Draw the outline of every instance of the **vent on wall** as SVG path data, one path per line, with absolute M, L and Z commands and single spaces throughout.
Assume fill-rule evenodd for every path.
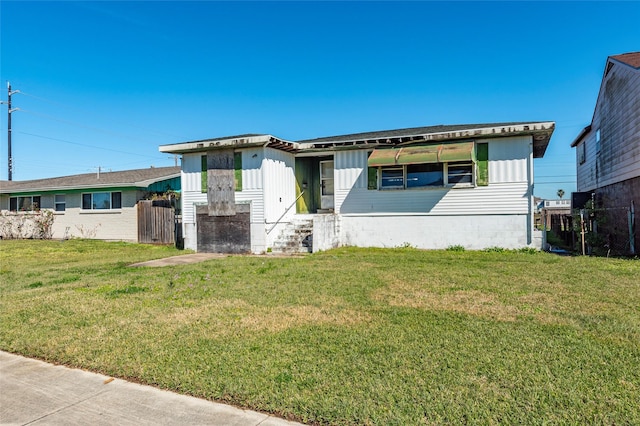
M 605 78 L 609 73 L 612 68 L 613 68 L 614 64 L 615 63 L 609 62 L 606 69 L 605 74 Z

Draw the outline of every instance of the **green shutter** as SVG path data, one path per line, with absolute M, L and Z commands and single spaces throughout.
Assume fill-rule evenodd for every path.
M 476 159 L 477 175 L 476 184 L 479 186 L 489 186 L 488 155 L 488 143 L 478 143 L 476 146 Z
M 235 185 L 235 191 L 242 191 L 242 152 L 234 152 L 234 163 Z
M 378 188 L 377 180 L 378 168 L 376 167 L 368 167 L 368 190 L 377 190 Z
M 201 192 L 206 193 L 207 191 L 207 175 L 208 171 L 207 164 L 207 155 L 203 155 L 202 157 L 201 155 Z

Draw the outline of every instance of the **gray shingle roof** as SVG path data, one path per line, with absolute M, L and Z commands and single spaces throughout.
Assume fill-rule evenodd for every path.
M 0 193 L 11 193 L 18 192 L 72 189 L 98 188 L 107 186 L 112 187 L 145 187 L 155 182 L 180 176 L 180 167 L 153 167 L 151 168 L 109 172 L 91 173 L 34 180 L 18 181 L 0 181 Z
M 509 122 L 505 123 L 493 123 L 471 124 L 449 125 L 439 125 L 379 131 L 367 132 L 310 139 L 297 141 L 299 143 L 307 143 L 340 142 L 358 140 L 369 140 L 415 136 L 438 133 L 446 133 L 472 129 L 477 129 L 497 127 L 507 127 L 517 125 L 529 124 L 532 122 Z
M 317 150 L 344 145 L 357 145 L 366 146 L 372 144 L 385 144 L 389 145 L 408 144 L 424 141 L 449 140 L 456 140 L 481 137 L 502 137 L 512 135 L 532 135 L 534 144 L 533 149 L 534 157 L 539 158 L 543 157 L 555 127 L 555 122 L 506 122 L 500 123 L 463 124 L 459 125 L 441 125 L 390 130 L 369 132 L 318 138 L 300 141 L 296 141 L 301 145 Z

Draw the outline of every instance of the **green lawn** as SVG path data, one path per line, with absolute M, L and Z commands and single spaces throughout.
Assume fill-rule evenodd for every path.
M 427 251 L 411 249 L 340 249 L 299 258 L 231 257 L 167 268 L 129 268 L 129 263 L 177 254 L 172 248 L 74 240 L 66 241 L 0 241 L 0 349 L 86 369 L 307 422 L 325 424 L 544 424 L 640 424 L 640 261 L 582 257 L 559 257 L 543 253 Z

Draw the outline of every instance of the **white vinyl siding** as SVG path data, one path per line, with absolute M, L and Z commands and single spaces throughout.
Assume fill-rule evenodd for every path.
M 262 168 L 264 184 L 264 216 L 266 223 L 275 223 L 295 201 L 295 176 L 294 172 L 295 158 L 292 154 L 270 148 L 266 148 Z M 287 213 L 286 218 L 295 215 L 295 205 Z
M 484 187 L 442 188 L 429 188 L 400 191 L 379 191 L 367 190 L 367 151 L 339 151 L 335 153 L 336 175 L 336 212 L 342 214 L 370 215 L 395 213 L 400 214 L 446 215 L 493 214 L 529 214 L 529 190 L 527 160 L 531 154 L 531 136 L 522 136 L 499 139 L 477 140 L 478 143 L 489 142 L 489 185 Z
M 250 222 L 251 220 L 252 251 L 260 252 L 265 250 L 264 236 L 265 230 L 265 201 L 263 185 L 263 177 L 266 169 L 278 170 L 280 161 L 277 160 L 280 151 L 270 149 L 265 151 L 275 154 L 272 159 L 265 159 L 265 152 L 264 148 L 252 148 L 240 151 L 242 155 L 242 191 L 235 192 L 236 203 L 250 203 L 251 207 Z M 182 180 L 182 208 L 185 243 L 185 247 L 193 249 L 197 248 L 196 237 L 196 229 L 195 204 L 207 204 L 207 192 L 202 193 L 201 182 L 201 157 L 204 153 L 198 152 L 196 153 L 183 155 Z M 281 190 L 284 185 L 279 185 Z

